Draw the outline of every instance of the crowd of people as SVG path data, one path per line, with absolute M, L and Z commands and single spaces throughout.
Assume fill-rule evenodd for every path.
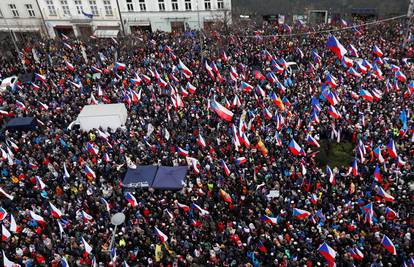
M 228 31 L 198 36 L 163 33 L 152 33 L 122 38 L 78 40 L 72 36 L 61 35 L 55 40 L 38 39 L 25 43 L 21 53 L 13 59 L 3 59 L 0 69 L 1 79 L 26 72 L 35 73 L 31 82 L 21 81 L 1 92 L 1 119 L 4 124 L 14 117 L 36 117 L 39 127 L 29 131 L 3 131 L 1 147 L 0 218 L 2 225 L 2 239 L 0 245 L 5 266 L 335 266 L 414 266 L 412 214 L 413 189 L 413 105 L 414 85 L 410 80 L 413 74 L 411 42 L 407 42 L 400 20 L 344 30 L 334 26 L 331 32 L 303 34 L 302 26 Z M 189 170 L 182 191 L 122 188 L 122 180 L 128 168 L 155 164 L 169 166 L 188 166 Z M 125 103 L 128 110 L 127 124 L 121 129 L 95 129 L 88 132 L 70 126 L 86 104 Z M 329 146 L 343 142 L 353 143 L 352 159 L 335 166 L 322 165 L 317 154 Z M 109 249 L 113 228 L 109 218 L 117 212 L 123 212 L 127 219 L 117 229 L 113 250 Z M 338 43 L 327 46 L 330 35 Z

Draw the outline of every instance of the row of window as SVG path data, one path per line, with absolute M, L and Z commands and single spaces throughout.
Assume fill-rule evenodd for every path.
M 49 15 L 50 16 L 57 16 L 57 14 L 56 9 L 54 5 L 53 0 L 46 0 L 46 4 L 48 9 Z M 103 0 L 104 7 L 106 16 L 113 16 L 113 12 L 110 0 Z M 99 14 L 97 5 L 96 0 L 88 0 L 89 5 L 93 16 L 98 16 Z M 60 4 L 61 4 L 64 15 L 71 15 L 70 10 L 68 4 L 68 0 L 60 0 Z M 76 9 L 76 13 L 79 15 L 83 14 L 83 9 L 82 0 L 74 0 L 74 2 Z
M 134 5 L 132 1 L 133 0 L 126 0 L 127 6 L 127 10 L 130 11 L 134 11 Z M 164 0 L 158 0 L 159 11 L 165 11 L 166 9 Z M 139 7 L 140 11 L 146 11 L 146 9 L 145 0 L 139 0 Z M 174 11 L 178 11 L 178 0 L 171 0 L 172 10 Z M 192 10 L 192 7 L 191 0 L 185 0 L 185 10 L 188 11 Z M 211 0 L 204 0 L 204 4 L 205 10 L 211 10 Z M 218 9 L 224 9 L 224 0 L 217 0 L 217 5 Z
M 10 10 L 13 15 L 13 17 L 19 17 L 20 15 L 18 10 L 15 4 L 9 4 L 9 6 Z M 26 9 L 28 13 L 29 17 L 35 17 L 35 12 L 33 8 L 32 4 L 25 4 Z M 1 10 L 0 11 L 0 17 L 3 17 L 3 14 Z
M 53 0 L 46 0 L 46 3 L 49 14 L 49 16 L 57 16 L 56 9 Z M 106 16 L 113 16 L 113 12 L 110 0 L 103 0 L 104 7 Z M 71 14 L 68 3 L 68 0 L 59 0 L 62 8 L 63 14 L 70 16 Z M 92 15 L 97 16 L 99 15 L 96 0 L 88 0 Z M 83 14 L 83 9 L 82 0 L 73 0 L 76 8 L 76 12 L 79 16 Z M 9 7 L 14 17 L 19 17 L 19 12 L 15 4 L 9 4 Z M 25 4 L 29 17 L 35 17 L 35 12 L 31 4 Z M 134 6 L 132 0 L 126 0 L 127 6 L 127 11 L 134 11 Z M 145 0 L 139 0 L 139 7 L 140 11 L 146 11 L 146 7 Z M 159 8 L 160 11 L 165 11 L 166 9 L 164 0 L 158 0 Z M 178 11 L 178 0 L 171 0 L 172 8 L 173 11 Z M 204 0 L 204 6 L 206 10 L 211 10 L 211 0 Z M 191 0 L 185 0 L 185 10 L 192 10 Z M 217 0 L 217 5 L 218 9 L 224 9 L 224 0 Z M 3 17 L 1 10 L 0 11 L 0 17 Z

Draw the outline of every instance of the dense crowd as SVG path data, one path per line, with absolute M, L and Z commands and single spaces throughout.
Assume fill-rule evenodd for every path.
M 27 72 L 36 73 L 31 83 L 19 82 L 1 93 L 2 120 L 5 124 L 12 117 L 34 116 L 40 125 L 35 130 L 22 132 L 5 130 L 2 134 L 1 189 L 2 255 L 5 266 L 57 266 L 215 266 L 339 266 L 413 266 L 412 216 L 413 186 L 413 103 L 414 85 L 410 81 L 413 74 L 411 42 L 402 47 L 405 37 L 401 21 L 331 32 L 347 50 L 346 56 L 338 56 L 327 47 L 328 33 L 319 33 L 279 36 L 271 34 L 297 32 L 304 26 L 259 29 L 198 35 L 157 33 L 114 39 L 92 39 L 84 41 L 63 35 L 54 40 L 38 39 L 25 43 L 20 54 Z M 184 188 L 179 191 L 122 188 L 122 180 L 127 168 L 153 164 L 168 166 L 189 165 Z M 86 104 L 124 103 L 129 111 L 125 129 L 98 129 L 85 132 L 76 127 L 67 128 Z M 318 152 L 340 142 L 353 143 L 352 159 L 335 166 L 321 164 Z M 13 59 L 3 59 L 0 69 L 1 78 L 25 72 L 16 55 Z M 123 211 L 126 216 L 125 223 L 120 226 L 115 237 L 115 250 L 108 251 L 113 227 L 109 221 L 112 214 Z M 296 62 L 299 68 L 293 70 L 287 62 Z

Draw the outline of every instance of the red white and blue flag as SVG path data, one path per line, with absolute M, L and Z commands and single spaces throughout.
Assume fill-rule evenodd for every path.
M 132 207 L 136 207 L 138 204 L 138 203 L 135 197 L 129 192 L 125 192 L 124 195 L 125 198 Z
M 385 235 L 384 235 L 381 241 L 381 243 L 385 249 L 391 253 L 393 255 L 397 255 L 396 249 L 392 241 Z

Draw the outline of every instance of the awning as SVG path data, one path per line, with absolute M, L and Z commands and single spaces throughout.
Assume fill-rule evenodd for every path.
M 119 30 L 107 30 L 99 29 L 94 32 L 94 35 L 98 38 L 106 38 L 117 37 Z

